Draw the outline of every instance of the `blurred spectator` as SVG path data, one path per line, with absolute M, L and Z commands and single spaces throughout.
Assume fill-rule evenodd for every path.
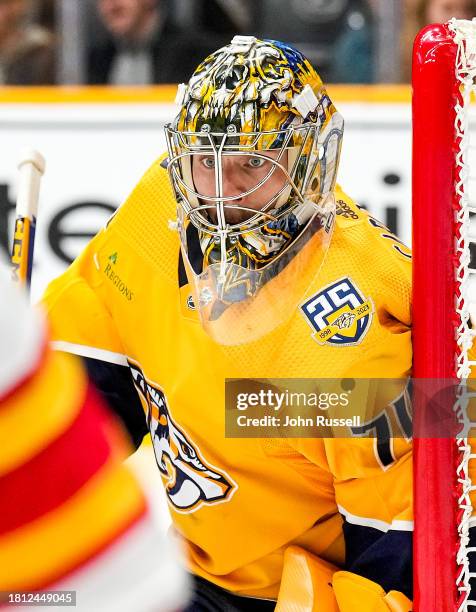
M 256 34 L 261 37 L 285 40 L 296 46 L 310 59 L 326 82 L 370 82 L 374 79 L 373 56 L 373 15 L 366 0 L 261 0 L 257 17 Z
M 259 36 L 257 29 L 257 24 L 261 15 L 261 1 L 251 0 L 171 0 L 171 7 L 174 11 L 176 22 L 189 32 L 193 32 L 194 40 L 194 47 L 200 49 L 200 61 L 215 50 L 230 43 L 235 35 L 244 35 Z
M 35 9 L 34 14 L 35 22 L 39 25 L 45 28 L 51 32 L 55 32 L 56 28 L 56 20 L 57 0 L 36 0 L 35 5 Z
M 417 15 L 422 26 L 429 23 L 445 23 L 453 17 L 463 19 L 470 19 L 476 15 L 476 2 L 473 0 L 421 0 L 417 5 Z
M 369 83 L 375 81 L 375 63 L 373 51 L 374 45 L 373 22 L 371 11 L 364 2 L 352 3 L 343 19 L 342 29 L 333 46 L 333 58 L 330 77 L 331 81 L 342 83 Z
M 30 0 L 0 0 L 0 83 L 11 85 L 34 85 L 53 84 L 55 80 L 55 55 L 53 34 L 40 26 L 28 23 L 29 12 L 31 8 Z
M 426 25 L 433 23 L 444 23 L 448 21 L 453 17 L 460 19 L 471 19 L 476 16 L 476 0 L 406 0 L 405 15 L 402 38 L 402 80 L 408 83 L 411 79 L 411 67 L 413 42 L 418 32 Z
M 216 50 L 219 46 L 228 44 L 234 35 L 240 34 L 245 35 L 251 35 L 255 33 L 251 30 L 256 27 L 254 17 L 257 12 L 253 0 L 193 0 L 192 8 L 194 23 L 204 38 L 203 42 L 208 45 L 203 56 Z
M 200 46 L 194 45 L 191 37 L 181 32 L 169 19 L 167 4 L 164 0 L 97 0 L 96 4 L 99 16 L 106 31 L 105 39 L 91 48 L 88 57 L 88 82 L 92 84 L 106 83 L 120 85 L 135 85 L 157 83 L 175 83 L 188 80 L 191 74 L 203 57 Z

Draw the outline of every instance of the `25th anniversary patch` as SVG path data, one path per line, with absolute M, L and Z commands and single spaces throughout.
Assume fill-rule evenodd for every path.
M 350 278 L 344 277 L 326 287 L 302 304 L 300 308 L 307 321 L 315 332 L 312 336 L 319 344 L 328 344 L 336 346 L 346 346 L 359 344 L 362 340 L 370 327 L 374 308 L 371 298 L 366 298 Z

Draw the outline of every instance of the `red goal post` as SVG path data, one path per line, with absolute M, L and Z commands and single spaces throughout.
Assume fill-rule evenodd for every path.
M 474 336 L 470 321 L 472 274 L 470 266 L 471 213 L 476 213 L 476 201 L 470 202 L 471 179 L 469 171 L 469 158 L 471 151 L 469 123 L 470 99 L 476 73 L 476 22 L 451 20 L 448 24 L 428 26 L 420 32 L 415 42 L 413 62 L 413 339 L 414 358 L 413 373 L 415 378 L 467 380 L 472 364 L 468 355 Z M 469 611 L 476 602 L 469 601 L 469 529 L 472 510 L 469 496 L 472 485 L 468 475 L 471 450 L 465 437 L 423 438 L 417 432 L 414 441 L 414 609 L 423 612 Z M 466 437 L 471 427 L 465 409 L 468 397 L 462 384 L 458 389 L 454 411 Z M 415 411 L 424 410 L 415 397 Z

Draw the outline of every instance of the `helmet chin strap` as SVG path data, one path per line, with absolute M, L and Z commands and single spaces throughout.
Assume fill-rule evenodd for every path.
M 317 206 L 311 199 L 306 199 L 300 203 L 294 208 L 292 212 L 296 217 L 298 222 L 301 226 L 305 224 L 317 210 Z

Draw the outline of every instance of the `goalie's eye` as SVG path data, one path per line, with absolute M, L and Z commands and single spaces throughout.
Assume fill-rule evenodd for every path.
M 210 157 L 206 157 L 202 159 L 201 162 L 204 167 L 208 169 L 213 169 L 215 166 L 215 162 L 214 158 Z
M 262 167 L 265 163 L 267 163 L 264 159 L 256 157 L 249 158 L 248 165 L 253 168 L 258 168 Z

